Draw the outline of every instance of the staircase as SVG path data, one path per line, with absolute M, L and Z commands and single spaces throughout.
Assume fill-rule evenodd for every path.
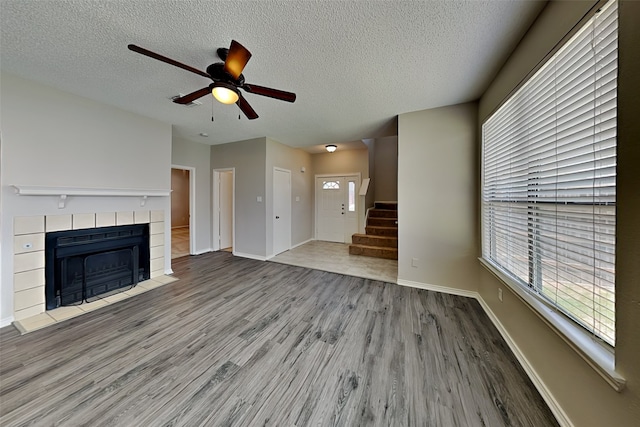
M 367 234 L 354 234 L 352 237 L 352 243 L 349 247 L 349 253 L 352 255 L 358 255 L 397 260 L 398 256 L 397 202 L 375 202 L 374 208 L 369 210 L 365 229 Z

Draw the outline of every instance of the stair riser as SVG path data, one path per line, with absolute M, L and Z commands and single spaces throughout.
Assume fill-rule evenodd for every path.
M 379 218 L 369 217 L 367 220 L 367 225 L 372 226 L 394 227 L 397 227 L 397 219 L 393 218 Z
M 397 250 L 388 249 L 372 248 L 364 248 L 360 247 L 350 246 L 349 251 L 350 255 L 357 255 L 373 257 L 387 259 L 397 260 L 398 258 Z
M 398 237 L 398 232 L 397 228 L 387 229 L 382 229 L 374 227 L 367 226 L 365 229 L 366 230 L 366 234 L 370 235 L 379 236 L 383 236 Z
M 397 203 L 390 203 L 380 202 L 376 202 L 375 201 L 374 206 L 376 209 L 380 209 L 397 210 Z
M 373 246 L 383 247 L 398 248 L 398 243 L 397 238 L 381 238 L 378 236 L 367 235 L 369 236 L 352 236 L 352 243 L 355 244 Z
M 395 210 L 388 210 L 370 209 L 368 214 L 369 218 L 375 217 L 376 218 L 397 218 L 397 211 Z

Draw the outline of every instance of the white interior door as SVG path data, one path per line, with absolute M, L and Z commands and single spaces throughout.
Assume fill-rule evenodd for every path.
M 290 249 L 291 245 L 291 172 L 286 170 L 274 168 L 273 185 L 273 256 Z
M 219 212 L 220 249 L 225 249 L 233 247 L 232 233 L 233 209 L 232 204 L 233 182 L 233 173 L 229 171 L 220 173 L 219 186 L 219 198 L 220 214 Z

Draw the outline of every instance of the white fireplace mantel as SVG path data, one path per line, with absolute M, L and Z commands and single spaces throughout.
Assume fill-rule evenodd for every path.
M 59 187 L 35 186 L 27 186 L 13 185 L 16 194 L 24 196 L 56 196 L 59 198 L 58 209 L 64 209 L 67 197 L 72 196 L 111 197 L 140 197 L 140 206 L 145 206 L 148 197 L 165 197 L 171 195 L 171 190 L 141 189 L 102 188 Z

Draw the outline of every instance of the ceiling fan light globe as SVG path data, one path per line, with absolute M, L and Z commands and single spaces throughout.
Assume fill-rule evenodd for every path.
M 220 102 L 224 104 L 233 104 L 237 102 L 239 98 L 239 96 L 237 92 L 229 88 L 222 86 L 217 86 L 212 89 L 212 95 Z

